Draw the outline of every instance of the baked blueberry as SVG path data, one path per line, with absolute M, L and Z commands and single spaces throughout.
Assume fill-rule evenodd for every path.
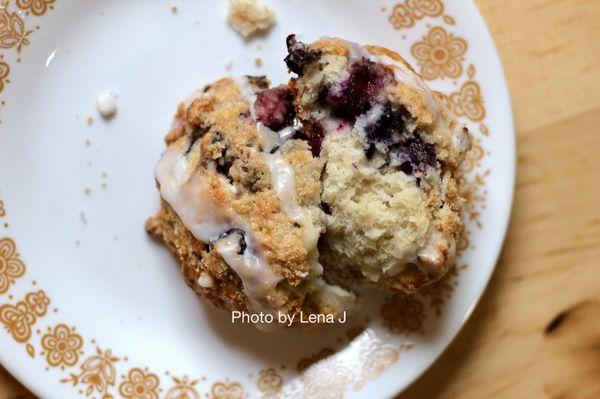
M 295 117 L 295 112 L 292 101 L 293 101 L 292 95 L 287 86 L 283 85 L 275 88 L 264 90 L 258 93 L 254 106 L 257 120 L 272 130 L 277 131 L 292 125 Z

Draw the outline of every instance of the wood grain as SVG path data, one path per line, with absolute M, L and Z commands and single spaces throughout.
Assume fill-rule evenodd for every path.
M 507 240 L 495 274 L 480 304 L 459 336 L 431 369 L 398 398 L 403 399 L 521 398 L 582 399 L 600 398 L 600 130 L 600 0 L 555 0 L 533 1 L 511 0 L 477 0 L 478 5 L 491 31 L 501 56 L 510 87 L 516 122 L 517 138 L 517 177 L 515 203 Z
M 480 304 L 459 336 L 431 369 L 398 398 L 403 399 L 521 398 L 578 399 L 600 398 L 600 49 L 600 0 L 476 0 L 498 46 L 510 87 L 517 128 L 518 162 L 515 204 L 508 236 L 497 270 Z M 0 371 L 0 398 L 32 398 L 31 394 L 4 371 Z

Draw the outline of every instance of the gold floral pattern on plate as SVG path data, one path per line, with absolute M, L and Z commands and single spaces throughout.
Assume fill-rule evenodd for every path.
M 7 237 L 0 239 L 0 294 L 3 294 L 7 292 L 11 285 L 15 283 L 16 279 L 21 277 L 25 274 L 26 268 L 25 264 L 20 258 L 16 250 L 16 243 L 10 238 Z M 5 216 L 1 212 L 0 216 Z M 0 210 L 4 211 L 1 206 Z
M 32 32 L 32 30 L 26 30 L 23 19 L 15 12 L 9 13 L 6 8 L 0 8 L 0 48 L 8 49 L 16 47 L 17 52 L 21 52 L 22 47 L 30 44 L 28 37 Z
M 242 385 L 238 382 L 231 382 L 227 381 L 221 382 L 216 382 L 212 384 L 210 392 L 207 398 L 214 399 L 242 399 L 246 396 Z
M 381 340 L 372 340 L 360 351 L 360 357 L 363 362 L 361 377 L 354 385 L 354 389 L 361 389 L 367 380 L 371 380 L 375 379 L 398 361 L 401 350 L 398 346 L 391 344 Z
M 481 88 L 477 82 L 470 80 L 463 84 L 458 92 L 453 92 L 448 96 L 444 95 L 443 98 L 446 105 L 456 116 L 462 117 L 466 117 L 474 122 L 481 122 L 485 117 L 486 113 L 481 92 Z
M 159 379 L 155 374 L 145 371 L 139 368 L 133 368 L 128 373 L 127 377 L 119 386 L 119 392 L 122 397 L 128 399 L 158 399 L 159 397 L 158 389 L 160 384 Z
M 274 368 L 268 368 L 260 371 L 259 376 L 257 383 L 257 388 L 263 395 L 267 396 L 271 396 L 276 394 L 282 390 L 283 384 L 283 378 L 277 372 Z
M 380 312 L 384 323 L 392 332 L 399 334 L 403 334 L 422 331 L 423 323 L 426 317 L 425 308 L 421 302 L 412 296 L 407 296 L 403 294 L 395 294 L 385 300 Z
M 64 324 L 58 324 L 52 329 L 48 327 L 49 332 L 44 335 L 41 340 L 41 344 L 45 351 L 40 354 L 45 355 L 47 364 L 52 367 L 60 366 L 63 371 L 65 367 L 69 367 L 77 364 L 83 343 L 81 336 L 74 331 L 74 328 L 70 328 Z
M 452 78 L 457 78 L 461 76 L 463 72 L 463 67 L 462 62 L 468 47 L 467 41 L 462 38 L 456 37 L 440 26 L 435 26 L 421 40 L 413 44 L 411 48 L 411 53 L 415 57 L 420 68 L 420 74 L 427 80 L 432 80 L 445 77 Z
M 69 377 L 59 380 L 63 383 L 72 383 L 73 386 L 80 386 L 85 387 L 84 391 L 86 396 L 91 396 L 95 393 L 99 394 L 102 399 L 113 398 L 108 393 L 110 387 L 114 386 L 116 381 L 116 369 L 114 364 L 121 359 L 113 356 L 110 349 L 103 351 L 97 346 L 96 352 L 90 356 L 81 364 L 79 373 L 71 373 Z
M 55 0 L 16 0 L 16 3 L 19 8 L 28 12 L 30 12 L 37 16 L 41 16 L 46 13 L 47 9 L 52 9 L 55 2 Z
M 483 226 L 481 219 L 481 212 L 485 205 L 487 193 L 485 188 L 487 180 L 491 173 L 491 169 L 480 172 L 476 172 L 472 178 L 466 179 L 462 186 L 462 195 L 466 200 L 464 209 L 464 213 L 467 215 L 467 219 L 475 224 L 480 230 Z
M 180 378 L 173 377 L 173 382 L 176 384 L 168 390 L 165 396 L 165 399 L 200 399 L 200 395 L 195 387 L 199 380 L 191 380 L 186 374 L 184 377 Z
M 442 279 L 425 287 L 418 293 L 429 302 L 429 306 L 433 309 L 438 317 L 442 314 L 442 308 L 448 299 L 450 299 L 457 284 L 457 279 L 459 271 L 467 265 L 454 266 Z
M 298 361 L 297 368 L 298 371 L 301 372 L 307 369 L 314 364 L 334 354 L 335 354 L 335 350 L 331 348 L 327 347 L 322 349 L 316 353 L 313 354 L 307 357 L 303 358 Z
M 35 322 L 46 314 L 48 305 L 50 301 L 43 290 L 26 294 L 25 300 L 19 302 L 15 305 L 5 304 L 0 307 L 0 320 L 4 325 L 6 329 L 12 336 L 14 340 L 20 343 L 27 343 L 31 337 L 31 328 Z
M 6 216 L 6 212 L 4 208 L 4 204 L 2 200 L 0 200 L 0 217 L 2 217 Z
M 4 61 L 0 61 L 0 91 L 1 93 L 4 89 L 7 82 L 8 83 L 9 82 L 8 77 L 10 72 L 10 68 L 8 64 Z
M 393 8 L 389 20 L 392 24 L 394 28 L 399 30 L 413 27 L 416 21 L 420 20 L 426 17 L 440 17 L 444 11 L 444 6 L 441 0 L 405 0 L 404 2 L 396 4 Z
M 467 154 L 463 163 L 462 168 L 465 173 L 470 173 L 481 166 L 481 162 L 483 159 L 485 154 L 485 150 L 483 148 L 481 139 L 472 135 L 471 136 L 471 144 L 472 142 L 471 150 Z
M 305 399 L 343 399 L 344 393 L 353 382 L 355 378 L 354 372 L 339 361 L 329 358 L 307 369 L 300 378 L 303 384 L 302 394 Z

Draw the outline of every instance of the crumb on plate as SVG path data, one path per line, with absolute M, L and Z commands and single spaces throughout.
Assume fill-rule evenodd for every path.
M 255 66 L 259 67 L 262 66 L 262 58 L 258 57 L 254 60 Z
M 92 125 L 94 120 L 93 121 L 93 117 L 89 116 L 87 119 L 87 124 L 91 126 Z
M 176 6 L 172 6 L 171 8 L 171 12 L 174 14 L 176 14 L 178 12 L 178 8 Z
M 116 114 L 117 110 L 116 100 L 119 95 L 114 91 L 105 91 L 98 96 L 96 100 L 96 106 L 98 111 L 103 118 L 108 119 L 112 117 Z
M 257 0 L 231 0 L 229 8 L 228 21 L 232 28 L 244 37 L 248 37 L 260 31 L 266 31 L 275 23 L 276 17 L 275 12 L 265 6 L 261 6 Z

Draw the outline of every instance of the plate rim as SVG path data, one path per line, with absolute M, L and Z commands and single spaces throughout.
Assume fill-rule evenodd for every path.
M 510 147 L 509 155 L 512 161 L 505 166 L 510 167 L 509 171 L 504 171 L 509 177 L 510 184 L 505 196 L 507 208 L 502 216 L 502 220 L 498 219 L 502 227 L 501 234 L 497 232 L 499 238 L 494 249 L 494 261 L 485 277 L 484 283 L 479 288 L 476 298 L 470 306 L 468 312 L 460 323 L 460 327 L 450 333 L 441 350 L 437 351 L 436 355 L 409 381 L 402 386 L 391 389 L 389 395 L 398 395 L 418 380 L 439 358 L 448 348 L 462 330 L 474 311 L 475 307 L 479 305 L 484 294 L 496 269 L 502 250 L 505 244 L 513 209 L 517 169 L 516 160 L 517 148 L 514 115 L 512 108 L 508 83 L 495 42 L 483 17 L 473 0 L 467 4 L 477 13 L 480 22 L 494 51 L 491 57 L 502 75 L 499 83 L 502 87 L 503 101 L 508 111 L 504 117 L 511 129 L 507 134 L 510 138 Z M 35 376 L 27 376 L 20 371 L 20 367 L 12 367 L 10 351 L 0 351 L 0 361 L 7 371 L 32 392 L 41 397 L 49 392 L 42 392 L 35 382 Z

